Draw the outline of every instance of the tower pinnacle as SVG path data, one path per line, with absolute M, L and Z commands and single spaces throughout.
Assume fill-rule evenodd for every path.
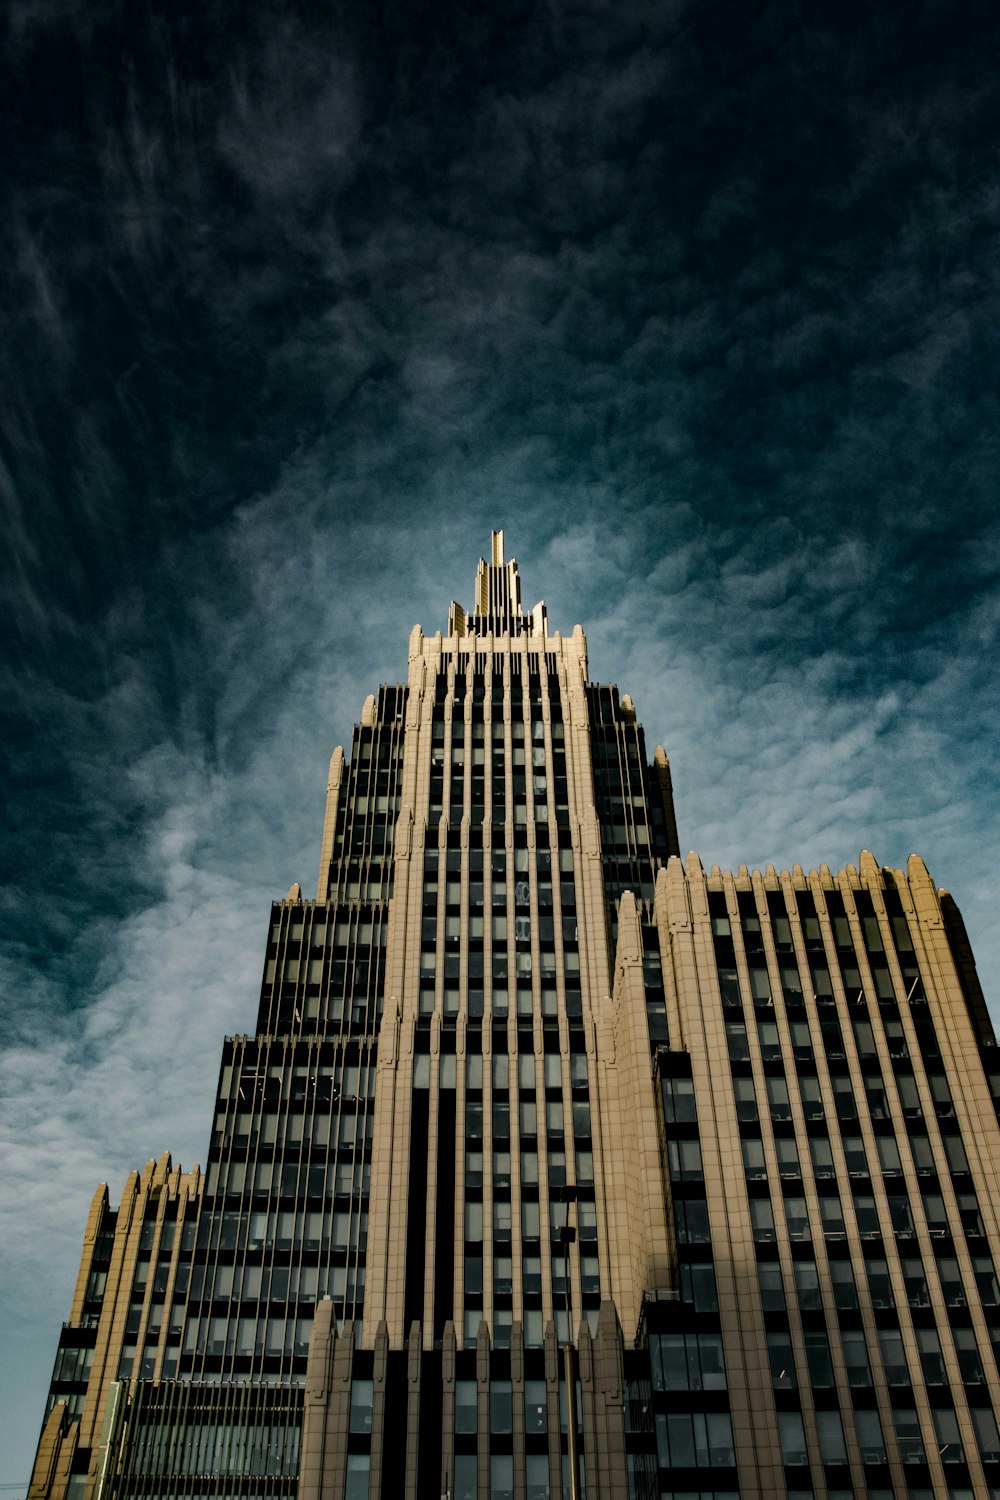
M 504 562 L 504 530 L 492 530 L 490 546 L 490 561 L 480 557 L 475 580 L 475 604 L 471 614 L 453 600 L 449 611 L 448 634 L 461 637 L 467 634 L 484 635 L 547 634 L 547 612 L 542 601 L 525 617 L 522 608 L 519 570 L 515 559 Z

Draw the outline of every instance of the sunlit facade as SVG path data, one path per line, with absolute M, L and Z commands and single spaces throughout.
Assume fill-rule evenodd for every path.
M 1000 1060 L 958 910 L 915 857 L 906 872 L 880 868 L 868 853 L 847 870 L 723 872 L 680 857 L 667 756 L 648 753 L 631 698 L 590 682 L 584 632 L 550 633 L 544 605 L 522 610 L 518 570 L 495 532 L 468 611 L 453 603 L 446 634 L 410 634 L 407 680 L 366 700 L 348 758 L 337 748 L 330 765 L 316 900 L 294 887 L 272 910 L 256 1032 L 225 1040 L 206 1170 L 185 1173 L 166 1157 L 131 1176 L 116 1210 L 101 1187 L 92 1206 L 70 1318 L 62 1333 L 30 1496 L 90 1500 L 114 1496 L 487 1497 L 690 1498 L 1000 1496 L 998 1214 Z

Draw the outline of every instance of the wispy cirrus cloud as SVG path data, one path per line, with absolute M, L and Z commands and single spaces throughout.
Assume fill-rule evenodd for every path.
M 477 12 L 333 9 L 322 20 L 292 5 L 203 5 L 194 16 L 35 0 L 14 7 L 3 60 L 12 149 L 2 224 L 5 307 L 0 354 L 0 580 L 9 622 L 0 657 L 8 818 L 2 898 L 8 1032 L 0 1138 L 12 1184 L 0 1221 L 15 1301 L 11 1456 L 27 1452 L 92 1186 L 167 1148 L 186 1162 L 203 1156 L 219 1037 L 252 1025 L 268 898 L 314 879 L 327 757 L 376 683 L 400 677 L 409 625 L 443 626 L 449 596 L 465 597 L 490 525 L 505 525 L 531 601 L 545 594 L 554 626 L 586 625 L 593 674 L 633 692 L 649 736 L 671 752 L 683 841 L 719 863 L 845 863 L 866 843 L 887 863 L 917 847 L 960 898 L 987 976 L 1000 948 L 988 851 L 995 842 L 998 205 L 992 163 L 1000 121 L 981 72 L 985 21 L 960 25 L 940 8 L 809 21 L 778 0 L 746 19 L 727 6 L 488 7 Z

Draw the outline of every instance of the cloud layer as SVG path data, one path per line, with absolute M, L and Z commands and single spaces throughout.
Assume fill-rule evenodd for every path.
M 593 674 L 633 692 L 648 734 L 671 753 L 682 838 L 710 863 L 845 864 L 867 844 L 887 864 L 917 848 L 962 903 L 988 991 L 1000 952 L 991 852 L 996 844 L 998 287 L 997 97 L 982 69 L 997 23 L 947 7 L 838 6 L 805 22 L 791 3 L 629 5 L 331 6 L 322 21 L 294 4 L 127 5 L 25 0 L 11 8 L 2 57 L 6 113 L 0 414 L 3 771 L 7 810 L 2 897 L 6 1035 L 0 1127 L 6 1189 L 0 1219 L 8 1295 L 3 1483 L 24 1481 L 91 1191 L 167 1148 L 187 1166 L 205 1154 L 220 1036 L 252 1025 L 269 899 L 315 879 L 326 762 L 375 685 L 401 676 L 409 626 L 444 627 L 449 597 L 466 598 L 490 526 L 504 525 L 530 600 L 545 595 L 554 627 L 586 626 Z

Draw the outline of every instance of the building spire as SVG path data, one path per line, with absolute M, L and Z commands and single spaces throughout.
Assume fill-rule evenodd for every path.
M 505 562 L 503 530 L 492 530 L 488 561 L 480 557 L 475 580 L 474 607 L 470 614 L 454 600 L 449 611 L 448 634 L 456 636 L 493 634 L 497 635 L 546 634 L 547 616 L 544 603 L 540 603 L 526 616 L 522 609 L 519 571 L 515 559 Z

